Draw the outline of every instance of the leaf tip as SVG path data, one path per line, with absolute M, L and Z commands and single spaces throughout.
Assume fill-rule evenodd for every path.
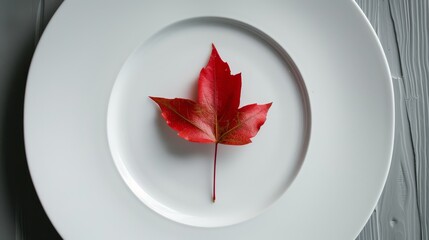
M 219 56 L 218 52 L 213 42 L 212 44 L 212 51 L 211 55 L 214 56 Z
M 158 97 L 148 96 L 150 99 L 156 102 L 158 101 L 156 100 L 160 99 Z

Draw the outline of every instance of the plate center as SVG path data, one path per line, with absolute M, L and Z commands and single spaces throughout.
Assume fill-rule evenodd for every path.
M 110 149 L 116 166 L 127 185 L 139 199 L 156 212 L 174 221 L 194 226 L 207 227 L 216 227 L 234 224 L 250 219 L 261 213 L 283 195 L 297 174 L 303 161 L 309 139 L 310 123 L 308 99 L 304 84 L 297 68 L 283 48 L 267 35 L 253 27 L 234 20 L 222 18 L 194 18 L 175 23 L 156 33 L 139 47 L 128 59 L 123 66 L 114 86 L 109 104 L 108 123 L 108 134 Z M 214 144 L 204 144 L 192 143 L 178 137 L 174 131 L 168 127 L 160 115 L 160 110 L 147 96 L 156 96 L 170 98 L 178 97 L 196 99 L 198 73 L 207 63 L 213 42 L 221 56 L 230 66 L 232 74 L 242 73 L 242 91 L 241 106 L 253 103 L 264 103 L 273 102 L 266 122 L 251 144 L 240 146 L 219 145 L 217 172 L 217 203 L 211 203 Z

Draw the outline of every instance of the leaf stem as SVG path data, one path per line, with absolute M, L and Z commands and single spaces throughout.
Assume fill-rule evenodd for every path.
M 213 204 L 216 200 L 216 170 L 217 154 L 218 144 L 216 141 L 215 146 L 214 160 L 213 167 L 213 185 L 212 200 Z

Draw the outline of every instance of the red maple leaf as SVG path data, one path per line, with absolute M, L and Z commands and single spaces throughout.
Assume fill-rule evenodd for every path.
M 196 102 L 192 100 L 180 98 L 169 99 L 158 97 L 149 97 L 158 104 L 162 112 L 162 116 L 170 127 L 178 132 L 178 136 L 192 142 L 203 143 L 215 143 L 213 186 L 212 202 L 216 200 L 216 168 L 217 150 L 218 144 L 237 145 L 242 145 L 251 143 L 251 138 L 255 136 L 266 120 L 266 115 L 272 103 L 264 104 L 260 105 L 256 104 L 252 104 L 239 108 L 240 103 L 241 85 L 241 73 L 232 75 L 228 64 L 221 59 L 214 45 L 212 45 L 212 52 L 207 66 L 201 70 L 198 82 L 198 98 Z

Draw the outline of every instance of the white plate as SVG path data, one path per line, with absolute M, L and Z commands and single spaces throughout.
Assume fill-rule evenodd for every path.
M 389 168 L 393 142 L 394 116 L 393 93 L 388 67 L 378 40 L 357 5 L 350 1 L 273 1 L 269 4 L 240 1 L 171 1 L 151 3 L 134 0 L 118 2 L 68 0 L 64 2 L 46 30 L 35 54 L 29 75 L 25 106 L 25 139 L 30 170 L 38 193 L 47 213 L 64 239 L 240 239 L 353 239 L 367 220 L 381 192 Z M 274 102 L 267 121 L 252 144 L 240 147 L 220 146 L 217 201 L 214 205 L 210 200 L 213 145 L 189 143 L 177 137 L 160 119 L 158 110 L 147 96 L 180 97 L 193 97 L 199 70 L 206 64 L 213 41 L 224 59 L 229 63 L 233 73 L 243 72 L 242 104 Z

